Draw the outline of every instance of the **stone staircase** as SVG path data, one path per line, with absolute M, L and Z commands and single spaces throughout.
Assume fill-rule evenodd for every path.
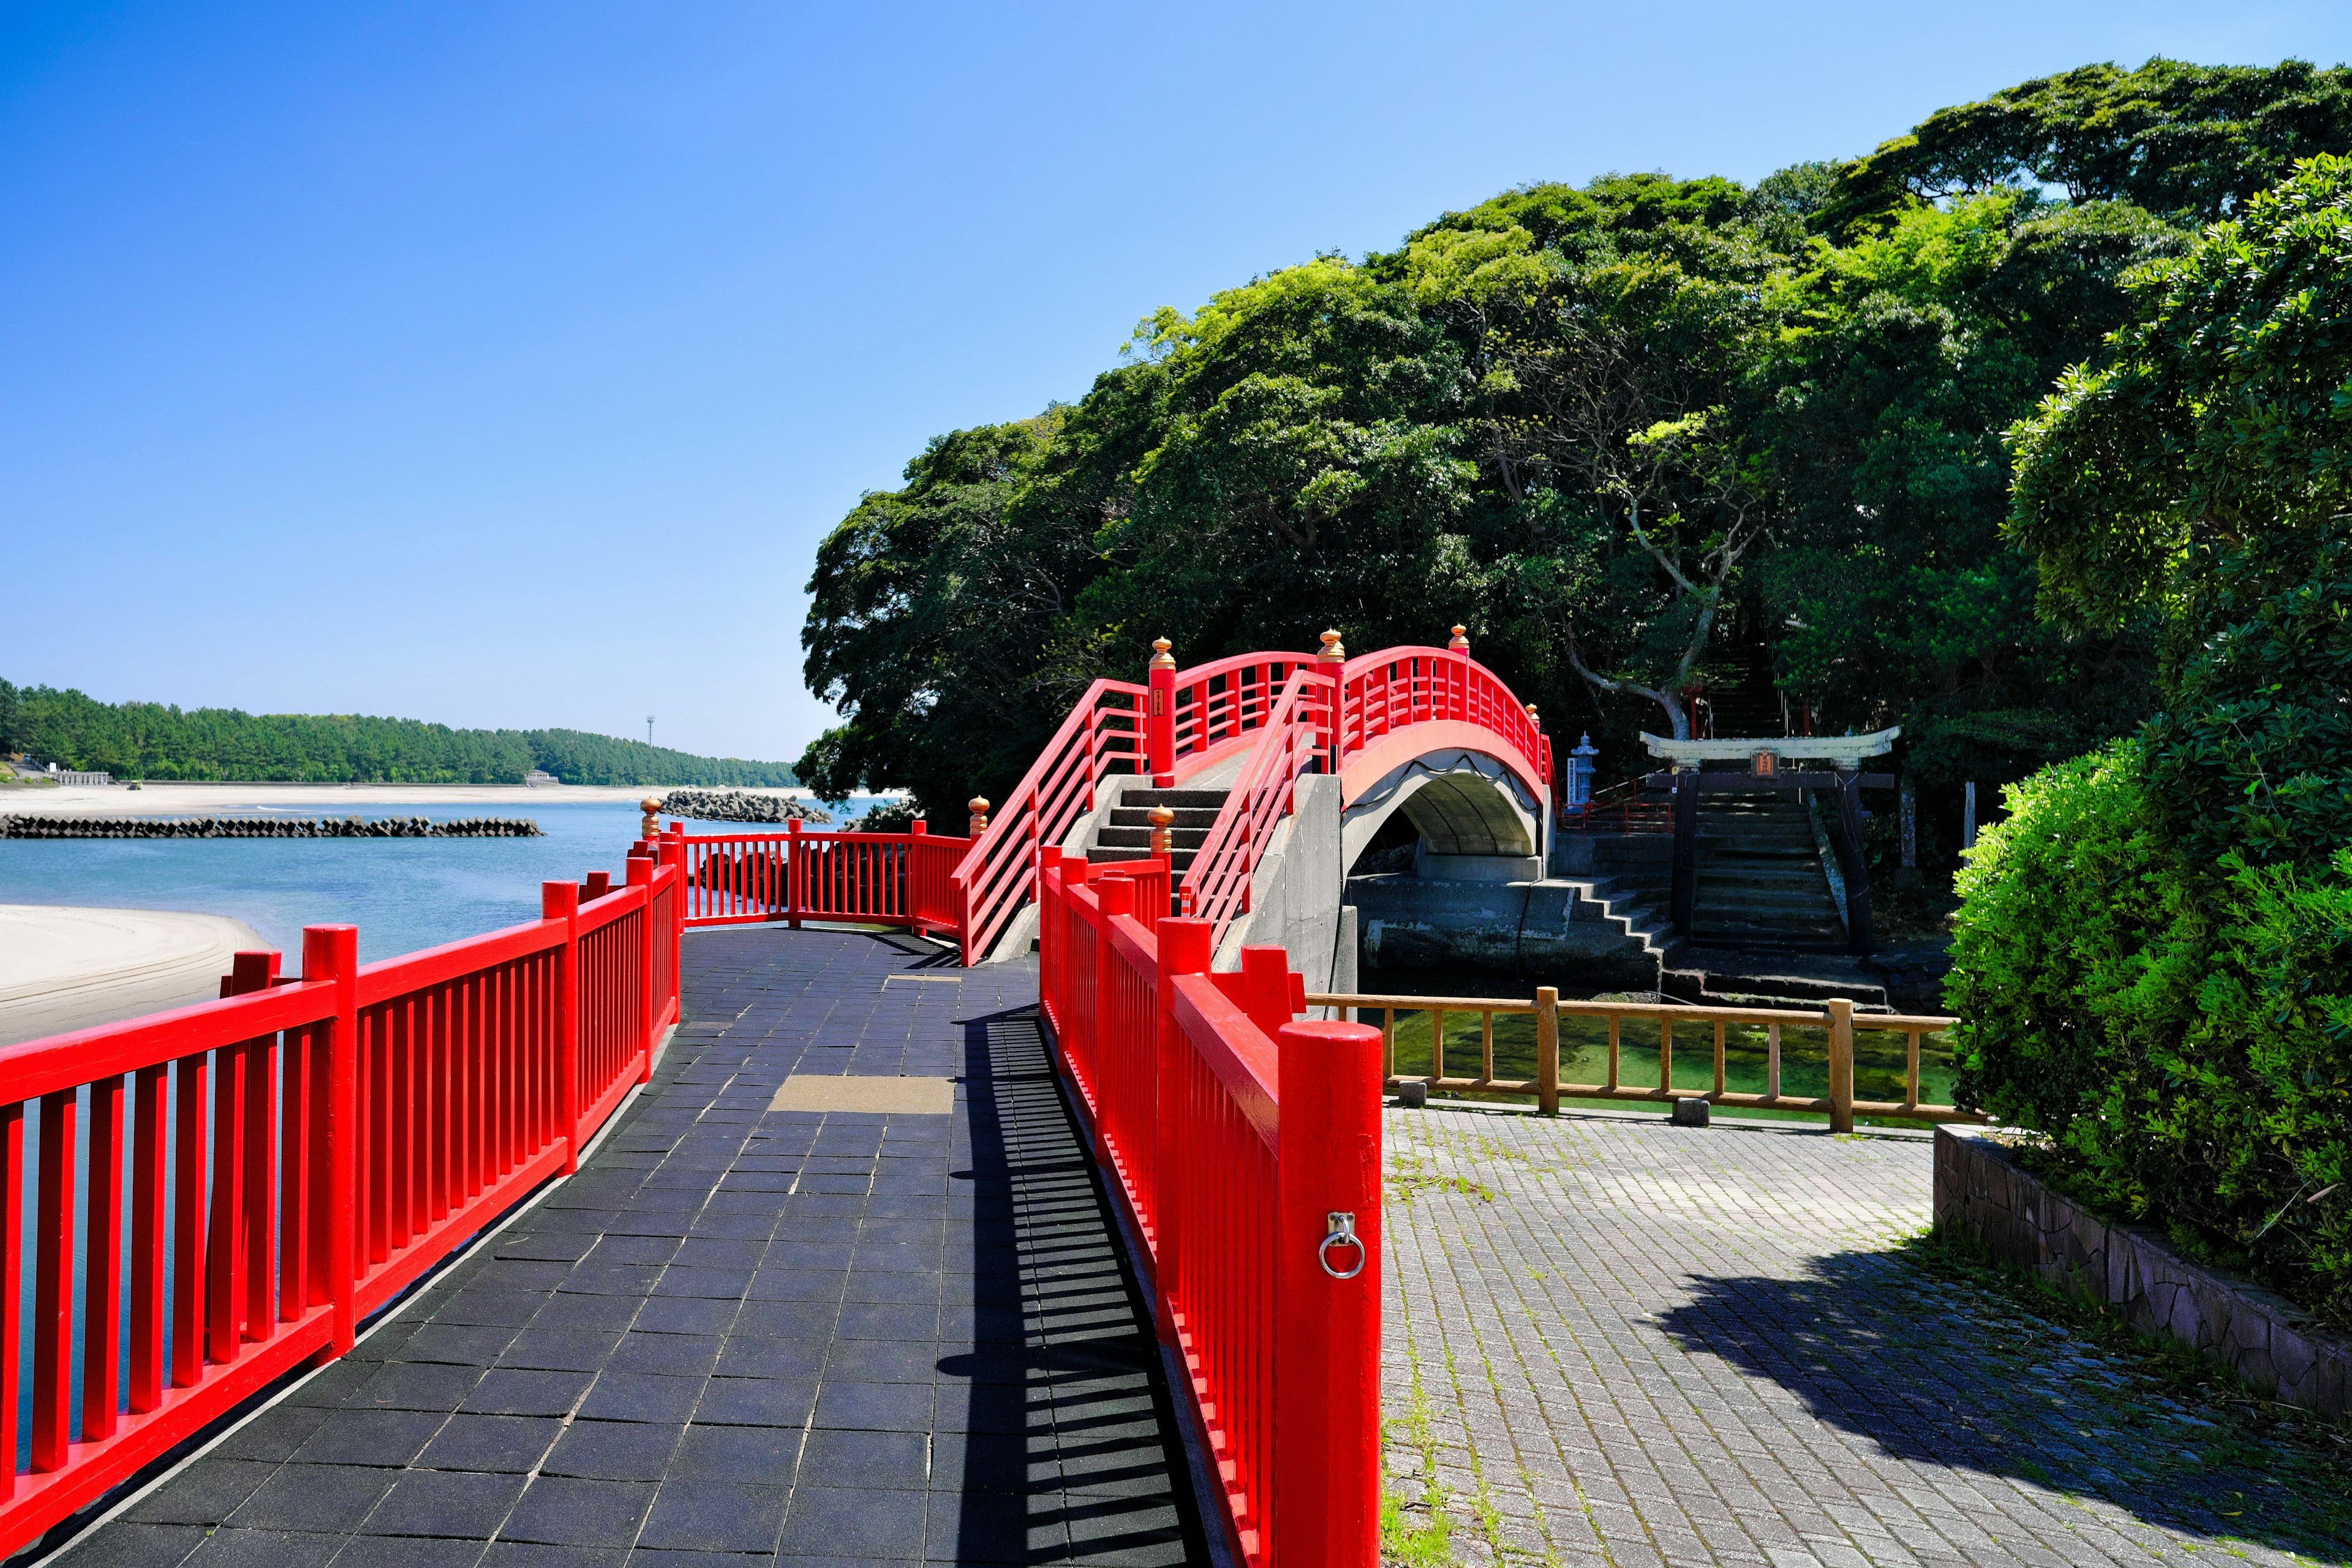
M 1700 796 L 1699 865 L 1691 945 L 1738 952 L 1843 952 L 1847 945 L 1843 923 L 1824 877 L 1813 828 L 1805 808 L 1790 792 L 1708 792 Z
M 1200 851 L 1230 793 L 1223 788 L 1145 789 L 1126 788 L 1096 831 L 1086 853 L 1090 863 L 1098 864 L 1148 858 L 1150 854 L 1150 810 L 1164 805 L 1176 814 L 1171 828 L 1171 880 L 1179 884 Z

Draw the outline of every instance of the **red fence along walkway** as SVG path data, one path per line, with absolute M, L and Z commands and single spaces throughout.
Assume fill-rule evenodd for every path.
M 0 1555 L 26 1544 L 289 1371 L 348 1351 L 360 1323 L 547 1177 L 575 1167 L 578 1151 L 650 1071 L 652 1051 L 677 1016 L 678 942 L 686 911 L 683 847 L 670 841 L 633 849 L 624 885 L 548 883 L 538 921 L 363 967 L 353 926 L 306 929 L 300 977 L 278 978 L 276 953 L 242 953 L 219 1001 L 0 1049 Z M 33 1287 L 30 1323 L 18 1321 L 27 1272 Z
M 1139 1239 L 1159 1327 L 1185 1369 L 1184 1386 L 1219 1476 L 1228 1537 L 1250 1564 L 1372 1568 L 1378 1559 L 1381 1240 L 1380 1033 L 1365 1025 L 1297 1021 L 1304 986 L 1278 948 L 1245 948 L 1242 973 L 1210 974 L 1210 922 L 1158 917 L 1168 906 L 1155 861 L 1097 868 L 1048 847 L 1040 878 L 1040 994 L 1059 1067 L 1091 1121 L 1096 1152 Z
M 783 921 L 796 927 L 805 919 L 895 926 L 950 938 L 960 936 L 963 921 L 956 873 L 972 840 L 929 834 L 919 821 L 909 833 L 807 832 L 795 821 L 784 832 L 687 836 L 673 823 L 669 837 L 684 853 L 687 926 Z

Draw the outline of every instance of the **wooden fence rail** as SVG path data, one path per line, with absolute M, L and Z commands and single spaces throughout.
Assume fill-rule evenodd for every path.
M 1381 1014 L 1386 1087 L 1418 1081 L 1432 1089 L 1531 1097 L 1549 1113 L 1564 1099 L 1659 1102 L 1700 1097 L 1718 1105 L 1828 1113 L 1833 1131 L 1851 1131 L 1855 1114 L 1924 1121 L 1979 1122 L 1986 1119 L 1949 1104 L 1925 1101 L 1921 1096 L 1923 1038 L 1948 1031 L 1959 1022 L 1954 1017 L 1856 1013 L 1851 1000 L 1833 997 L 1820 1010 L 1709 1007 L 1672 1004 L 1562 1000 L 1548 986 L 1532 1000 L 1318 993 L 1307 995 L 1307 1005 L 1341 1009 L 1344 1016 Z M 1856 1033 L 1898 1035 L 1904 1038 L 1903 1097 L 1899 1101 L 1855 1098 Z M 1606 1021 L 1606 1076 L 1598 1082 L 1563 1081 L 1560 1062 L 1560 1022 L 1567 1017 Z M 1827 1092 L 1814 1097 L 1782 1092 L 1784 1030 L 1815 1028 L 1825 1034 Z M 1527 1016 L 1534 1020 L 1535 1075 L 1499 1078 L 1495 1070 L 1496 1017 Z M 1730 1029 L 1764 1030 L 1767 1088 L 1761 1093 L 1732 1090 L 1727 1083 Z M 1705 1028 L 1711 1037 L 1712 1082 L 1706 1087 L 1673 1087 L 1676 1025 Z M 1397 1037 L 1400 1021 L 1417 1014 L 1430 1018 L 1432 1065 L 1428 1073 L 1399 1072 Z M 1476 1073 L 1447 1072 L 1446 1016 L 1465 1016 L 1477 1019 Z M 1623 1058 L 1629 1041 L 1657 1053 L 1657 1085 L 1627 1084 Z

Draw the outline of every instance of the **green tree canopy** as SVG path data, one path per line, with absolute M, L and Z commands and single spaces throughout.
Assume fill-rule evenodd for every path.
M 73 689 L 0 684 L 0 717 L 11 700 L 16 716 L 7 746 L 64 768 L 107 772 L 124 779 L 518 784 L 536 767 L 568 784 L 628 785 L 688 784 L 775 785 L 797 782 L 786 764 L 700 756 L 636 742 L 567 730 L 487 731 L 355 715 L 253 715 L 229 709 L 185 709 L 152 703 L 103 703 Z
M 2129 285 L 2142 313 L 2117 334 L 2105 363 L 2071 371 L 2034 415 L 2016 427 L 2017 479 L 2011 532 L 2040 561 L 2042 603 L 2055 619 L 2095 629 L 2155 615 L 2165 624 L 2167 711 L 2149 734 L 2149 764 L 2157 798 L 2198 860 L 2234 848 L 2256 859 L 2323 860 L 2352 842 L 2352 730 L 2344 695 L 2352 686 L 2352 161 L 2320 155 L 2207 235 L 2190 257 L 2142 271 Z
M 1916 204 L 2024 185 L 2061 187 L 2071 203 L 2124 201 L 2193 227 L 2229 215 L 2284 177 L 2298 158 L 2352 148 L 2352 69 L 2318 68 L 2292 58 L 2275 67 L 2202 67 L 2158 58 L 2133 71 L 2101 63 L 2024 83 L 1976 103 L 1947 109 L 1840 171 L 1835 193 L 1819 211 L 1817 222 L 1833 231 L 1880 224 Z
M 2035 555 L 2002 540 L 2011 487 L 2002 436 L 2074 364 L 2099 370 L 2134 307 L 2125 279 L 2187 251 L 2200 225 L 2235 208 L 2302 151 L 2352 151 L 2343 71 L 2210 69 L 2156 60 L 2134 71 L 2094 66 L 1937 115 L 1864 161 L 1797 164 L 1755 184 L 1648 172 L 1522 187 L 1434 219 L 1388 253 L 1314 258 L 1145 320 L 1118 365 L 1044 418 L 945 436 L 907 469 L 905 489 L 867 497 L 819 552 L 804 640 L 811 687 L 839 702 L 845 719 L 802 759 L 813 781 L 910 785 L 936 815 L 1010 789 L 1089 679 L 1139 676 L 1152 637 L 1171 636 L 1184 664 L 1262 647 L 1309 650 L 1328 625 L 1359 649 L 1437 640 L 1450 623 L 1559 730 L 1593 731 L 1609 776 L 1638 766 L 1634 731 L 1680 726 L 1692 692 L 1767 679 L 1827 730 L 1900 723 L 1930 824 L 1955 817 L 1961 781 L 2004 782 L 2129 731 L 2154 709 L 2155 612 L 2043 624 Z

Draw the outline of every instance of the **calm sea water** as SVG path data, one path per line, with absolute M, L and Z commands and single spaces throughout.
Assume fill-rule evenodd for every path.
M 440 821 L 487 816 L 530 816 L 547 837 L 524 839 L 0 840 L 0 902 L 146 908 L 220 914 L 245 921 L 296 970 L 305 924 L 355 923 L 362 962 L 389 958 L 537 918 L 543 880 L 577 880 L 596 868 L 622 877 L 627 847 L 635 839 L 642 816 L 626 803 L 532 803 L 528 810 L 457 806 L 384 806 L 356 814 L 302 809 L 253 815 L 307 816 L 420 816 Z M 737 825 L 688 823 L 688 832 L 724 833 Z

